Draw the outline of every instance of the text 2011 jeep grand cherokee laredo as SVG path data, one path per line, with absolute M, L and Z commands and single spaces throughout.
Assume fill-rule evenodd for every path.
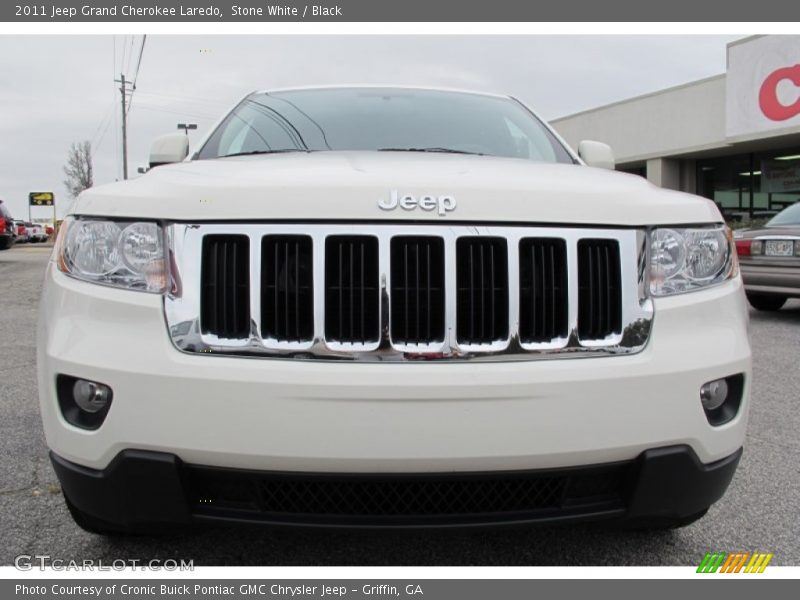
M 586 165 L 614 166 L 608 146 L 584 141 L 577 156 L 523 104 L 509 97 L 435 90 L 361 87 L 252 93 L 218 124 L 189 161 L 187 136 L 167 136 L 156 141 L 150 163 L 168 163 L 135 180 L 94 188 L 81 195 L 61 231 L 44 287 L 38 342 L 39 385 L 45 434 L 67 503 L 80 526 L 100 532 L 153 530 L 167 524 L 219 521 L 356 526 L 421 526 L 538 522 L 608 518 L 648 527 L 677 526 L 699 518 L 724 492 L 736 469 L 745 435 L 751 374 L 746 305 L 731 239 L 713 202 L 649 185 L 644 179 Z

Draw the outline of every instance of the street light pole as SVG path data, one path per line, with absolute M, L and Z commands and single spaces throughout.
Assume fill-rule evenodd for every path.
M 197 124 L 193 123 L 178 123 L 176 127 L 180 130 L 184 130 L 187 136 L 188 136 L 189 129 L 190 130 L 196 130 L 197 128 Z

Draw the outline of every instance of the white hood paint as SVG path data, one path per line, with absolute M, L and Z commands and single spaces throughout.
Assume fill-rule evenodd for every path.
M 719 222 L 723 221 L 713 202 L 691 195 L 657 188 L 640 177 L 577 165 L 538 163 L 526 160 L 479 156 L 382 152 L 315 152 L 252 156 L 187 162 L 159 167 L 136 179 L 97 187 L 83 193 L 73 207 L 72 214 L 191 221 L 280 220 L 412 220 L 442 223 L 460 221 L 619 225 L 627 226 Z M 389 211 L 379 209 L 377 200 L 388 197 L 392 189 L 402 194 L 456 197 L 457 208 L 441 218 L 436 211 L 394 209 Z

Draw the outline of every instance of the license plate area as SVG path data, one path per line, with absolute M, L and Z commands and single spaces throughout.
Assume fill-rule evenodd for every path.
M 767 256 L 792 256 L 794 252 L 794 240 L 766 240 L 765 243 L 764 254 Z

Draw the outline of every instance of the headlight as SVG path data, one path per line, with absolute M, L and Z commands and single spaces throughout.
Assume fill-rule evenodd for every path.
M 64 222 L 57 248 L 58 266 L 60 270 L 77 278 L 97 283 L 137 290 L 160 293 L 166 290 L 167 276 L 162 227 L 152 222 L 123 222 L 95 219 L 69 219 Z
M 719 283 L 734 276 L 736 272 L 736 257 L 730 232 L 727 228 L 720 226 L 704 228 L 664 228 L 652 230 L 650 240 L 650 291 L 655 296 L 664 296 L 691 291 Z

